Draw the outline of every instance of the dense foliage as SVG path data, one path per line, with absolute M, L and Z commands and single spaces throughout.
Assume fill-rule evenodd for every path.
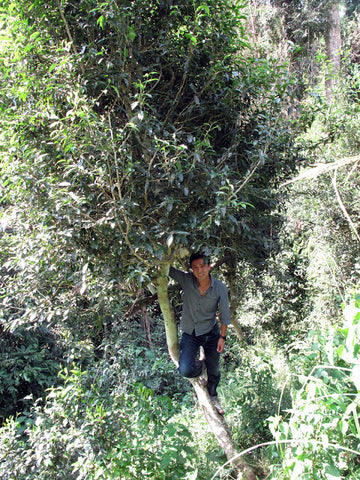
M 241 37 L 242 6 L 232 7 L 226 1 L 210 4 L 165 6 L 159 1 L 144 6 L 139 2 L 119 4 L 115 10 L 112 3 L 81 2 L 75 7 L 69 4 L 64 11 L 49 3 L 44 10 L 41 4 L 21 2 L 21 13 L 25 14 L 31 5 L 26 37 L 15 48 L 13 65 L 4 68 L 8 84 L 5 103 L 16 105 L 16 109 L 6 109 L 3 126 L 16 123 L 16 138 L 9 132 L 4 141 L 13 143 L 13 150 L 7 160 L 12 166 L 4 171 L 15 185 L 24 181 L 22 171 L 26 170 L 26 190 L 33 189 L 33 203 L 41 206 L 45 224 L 61 230 L 63 236 L 92 255 L 103 259 L 105 252 L 112 258 L 112 264 L 129 277 L 149 268 L 155 259 L 161 259 L 171 244 L 193 245 L 195 241 L 214 247 L 220 240 L 225 247 L 234 247 L 237 239 L 242 242 L 241 253 L 262 258 L 270 233 L 270 223 L 277 219 L 270 216 L 278 201 L 273 187 L 295 169 L 296 152 L 291 150 L 293 131 L 290 122 L 281 118 L 282 107 L 290 101 L 292 78 L 287 76 L 286 69 L 270 61 L 252 60 Z M 46 86 L 39 91 L 36 87 L 46 79 Z M 70 48 L 67 29 L 74 41 Z M 36 104 L 32 100 L 32 92 L 36 93 Z M 26 90 L 30 77 L 32 88 Z
M 357 413 L 359 398 L 359 299 L 357 295 L 346 302 L 345 321 L 341 328 L 332 329 L 323 335 L 314 335 L 312 347 L 303 353 L 308 375 L 298 376 L 301 387 L 296 393 L 292 410 L 289 418 L 272 417 L 272 429 L 282 457 L 282 470 L 297 478 L 308 478 L 314 475 L 320 478 L 341 478 L 356 479 L 359 475 L 358 451 L 360 430 Z M 280 477 L 276 474 L 272 478 L 283 478 L 281 472 Z
M 76 5 L 25 1 L 9 5 L 8 26 L 2 60 L 3 91 L 2 150 L 3 271 L 5 299 L 4 324 L 14 332 L 20 326 L 50 325 L 53 332 L 63 338 L 67 357 L 81 360 L 99 344 L 104 334 L 118 318 L 128 299 L 138 296 L 138 287 L 145 288 L 168 249 L 182 245 L 197 247 L 205 245 L 216 254 L 229 248 L 235 256 L 260 261 L 269 254 L 273 231 L 282 219 L 275 213 L 279 200 L 275 185 L 289 176 L 296 166 L 296 149 L 289 155 L 294 129 L 290 119 L 281 117 L 284 106 L 291 100 L 293 79 L 284 67 L 274 62 L 253 58 L 245 42 L 242 25 L 244 4 L 231 8 L 227 1 L 196 5 L 130 2 L 111 3 L 80 2 Z M 72 337 L 80 347 L 70 345 Z
M 110 371 L 108 365 L 99 363 L 99 370 L 85 372 L 75 368 L 71 371 L 65 370 L 60 375 L 64 382 L 63 386 L 52 389 L 47 396 L 45 406 L 37 405 L 33 410 L 33 417 L 23 416 L 17 420 L 26 431 L 26 437 L 12 437 L 14 431 L 19 430 L 13 421 L 6 422 L 1 450 L 6 457 L 6 469 L 1 470 L 2 478 L 46 479 L 50 477 L 56 479 L 89 478 L 155 478 L 159 479 L 174 478 L 182 479 L 188 470 L 187 457 L 194 455 L 189 428 L 184 422 L 174 417 L 178 407 L 166 396 L 154 396 L 152 391 L 141 385 L 134 384 L 128 392 L 122 384 L 115 386 L 115 378 L 108 378 L 103 374 Z M 23 462 L 18 462 L 18 454 L 23 458 Z

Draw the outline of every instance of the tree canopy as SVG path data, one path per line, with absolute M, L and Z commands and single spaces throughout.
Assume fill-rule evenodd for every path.
M 44 219 L 44 223 L 74 244 L 78 244 L 88 255 L 108 260 L 115 268 L 141 279 L 154 263 L 168 253 L 168 247 L 183 245 L 197 248 L 205 245 L 215 253 L 230 247 L 251 259 L 263 257 L 271 240 L 270 225 L 277 222 L 275 211 L 279 200 L 273 188 L 296 168 L 297 153 L 292 150 L 292 126 L 289 119 L 282 120 L 279 115 L 291 100 L 293 79 L 287 76 L 287 69 L 273 61 L 257 60 L 251 57 L 242 26 L 244 4 L 222 2 L 117 2 L 91 2 L 87 0 L 72 4 L 32 2 L 13 3 L 14 44 L 10 64 L 8 53 L 2 67 L 7 84 L 4 90 L 3 143 L 12 147 L 4 151 L 3 174 L 20 191 L 26 185 L 27 200 Z

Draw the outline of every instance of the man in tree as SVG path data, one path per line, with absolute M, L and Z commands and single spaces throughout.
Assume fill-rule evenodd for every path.
M 193 272 L 184 272 L 171 267 L 169 273 L 170 277 L 180 284 L 183 290 L 183 304 L 180 328 L 183 333 L 180 343 L 179 372 L 182 376 L 189 378 L 199 377 L 207 368 L 207 388 L 211 399 L 219 414 L 223 415 L 225 413 L 218 400 L 217 393 L 217 388 L 220 378 L 219 362 L 220 354 L 224 351 L 227 327 L 230 323 L 230 313 L 227 286 L 210 274 L 211 267 L 207 258 L 199 252 L 190 256 L 190 268 Z M 205 360 L 197 359 L 201 346 L 204 350 Z M 216 317 L 219 311 L 221 327 L 220 332 Z

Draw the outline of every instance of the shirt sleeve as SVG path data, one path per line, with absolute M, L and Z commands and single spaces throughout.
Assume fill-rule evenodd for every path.
M 188 274 L 180 270 L 173 268 L 175 267 L 170 266 L 169 272 L 169 276 L 181 285 L 185 282 L 186 279 Z
M 219 302 L 218 306 L 219 312 L 220 323 L 224 325 L 229 325 L 231 324 L 230 315 L 230 311 L 227 287 L 223 284 L 221 289 Z

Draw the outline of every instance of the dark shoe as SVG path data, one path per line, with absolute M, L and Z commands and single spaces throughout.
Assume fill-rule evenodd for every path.
M 223 415 L 225 414 L 225 410 L 222 408 L 220 404 L 217 396 L 211 396 L 210 398 L 215 408 L 219 414 L 219 415 Z

